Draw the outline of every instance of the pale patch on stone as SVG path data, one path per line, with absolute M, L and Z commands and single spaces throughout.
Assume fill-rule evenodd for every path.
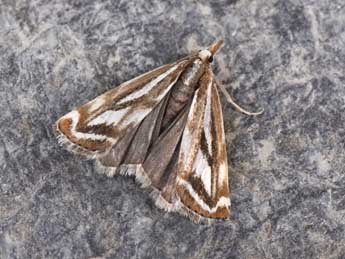
M 197 50 L 199 45 L 198 44 L 198 40 L 196 35 L 194 34 L 192 34 L 188 39 L 186 46 L 188 52 L 196 51 Z
M 107 62 L 107 66 L 110 68 L 112 68 L 114 64 L 117 64 L 121 62 L 121 57 L 119 53 L 119 49 L 118 51 L 117 49 L 114 55 L 112 54 L 109 55 Z
M 201 5 L 198 5 L 200 12 L 203 16 L 209 16 L 211 13 L 211 8 L 207 5 L 199 4 Z
M 268 166 L 268 160 L 270 156 L 271 156 L 275 149 L 274 143 L 273 140 L 269 139 L 265 139 L 260 142 L 260 146 L 262 147 L 258 148 L 258 157 L 264 167 Z
M 323 154 L 319 153 L 314 153 L 316 154 L 311 155 L 309 159 L 310 159 L 311 163 L 313 163 L 316 165 L 318 173 L 326 173 L 330 171 L 331 169 L 331 165 L 328 158 L 326 158 Z

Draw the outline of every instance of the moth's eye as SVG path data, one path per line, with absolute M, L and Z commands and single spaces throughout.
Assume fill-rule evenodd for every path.
M 208 59 L 208 60 L 211 64 L 213 60 L 213 56 L 210 56 Z

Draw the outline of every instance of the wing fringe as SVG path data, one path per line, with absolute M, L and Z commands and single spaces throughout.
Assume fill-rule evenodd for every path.
M 152 185 L 152 183 L 141 164 L 125 164 L 118 167 L 109 167 L 102 165 L 97 159 L 96 164 L 99 173 L 103 174 L 109 177 L 114 177 L 115 175 L 130 176 L 134 177 L 135 181 L 141 188 L 145 189 L 149 189 L 149 195 L 156 207 L 164 211 L 169 213 L 173 212 L 188 218 L 196 224 L 203 224 L 207 225 L 220 219 L 212 218 L 208 218 L 204 216 L 198 214 L 191 210 L 183 204 L 177 195 L 174 195 L 174 199 L 175 199 L 173 203 L 168 202 L 161 194 L 161 191 Z

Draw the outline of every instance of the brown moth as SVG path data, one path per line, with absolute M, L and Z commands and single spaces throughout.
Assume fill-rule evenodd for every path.
M 70 112 L 58 120 L 55 126 L 59 140 L 68 150 L 96 160 L 105 174 L 112 177 L 117 174 L 132 175 L 145 187 L 149 187 L 156 205 L 167 211 L 175 211 L 188 216 L 195 222 L 205 219 L 223 219 L 229 217 L 230 207 L 228 180 L 228 169 L 222 110 L 217 88 L 210 65 L 214 55 L 224 41 L 217 41 L 206 49 L 193 54 L 174 63 L 162 66 L 128 81 Z M 231 103 L 240 111 L 250 115 L 257 115 L 261 113 L 250 113 L 235 104 L 223 86 L 219 86 L 227 99 Z

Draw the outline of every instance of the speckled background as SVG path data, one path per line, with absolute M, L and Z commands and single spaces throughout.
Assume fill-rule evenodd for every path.
M 343 0 L 280 0 L 160 1 L 156 0 L 118 1 L 97 1 L 39 0 L 26 1 L 0 0 L 0 258 L 301 258 L 345 258 L 345 129 L 345 5 Z M 225 38 L 225 46 L 215 58 L 214 70 L 218 80 L 226 86 L 237 101 L 249 110 L 265 108 L 265 113 L 256 119 L 238 113 L 222 98 L 230 168 L 231 172 L 230 183 L 232 194 L 232 221 L 221 221 L 209 226 L 194 224 L 187 219 L 174 214 L 167 214 L 154 207 L 147 193 L 139 189 L 131 178 L 116 177 L 111 179 L 98 174 L 93 162 L 82 160 L 59 147 L 52 131 L 54 121 L 76 106 L 80 105 L 122 82 L 156 67 L 175 60 L 219 38 Z

